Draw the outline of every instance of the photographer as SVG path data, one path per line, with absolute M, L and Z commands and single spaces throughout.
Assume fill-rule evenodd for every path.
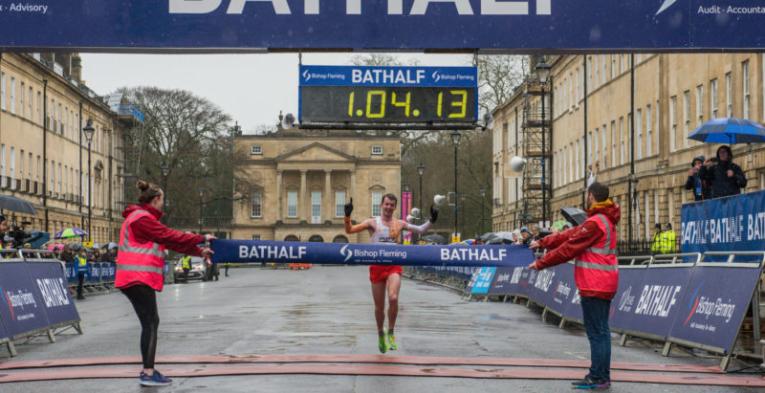
M 700 171 L 700 178 L 705 181 L 710 185 L 712 198 L 718 198 L 740 194 L 742 188 L 746 187 L 747 181 L 743 172 L 739 166 L 732 162 L 733 156 L 732 152 L 729 146 L 725 145 L 717 149 L 716 158 L 711 158 L 706 161 Z

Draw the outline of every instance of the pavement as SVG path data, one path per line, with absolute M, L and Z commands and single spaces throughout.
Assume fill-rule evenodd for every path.
M 158 298 L 161 318 L 158 355 L 337 354 L 377 354 L 377 339 L 366 267 L 331 267 L 320 266 L 304 271 L 258 269 L 230 269 L 230 276 L 215 282 L 168 285 Z M 394 354 L 417 356 L 531 358 L 572 360 L 589 358 L 589 349 L 582 331 L 575 328 L 559 329 L 556 324 L 542 322 L 538 311 L 516 304 L 466 301 L 459 294 L 440 287 L 405 279 L 401 291 L 401 309 L 396 332 L 400 350 Z M 2 393 L 53 392 L 189 392 L 204 391 L 227 392 L 377 392 L 571 392 L 569 382 L 554 380 L 499 380 L 411 377 L 293 375 L 262 375 L 188 378 L 176 378 L 173 386 L 161 388 L 140 388 L 136 379 L 94 379 L 2 384 L 0 389 Z M 52 359 L 139 355 L 138 343 L 140 328 L 131 306 L 120 292 L 89 297 L 77 305 L 83 322 L 84 336 L 65 332 L 53 345 L 40 338 L 17 346 L 20 355 L 13 360 L 48 360 Z M 719 358 L 691 351 L 676 351 L 671 358 L 661 357 L 659 345 L 634 339 L 626 348 L 618 346 L 618 337 L 614 336 L 613 361 L 661 364 L 718 365 Z M 610 391 L 627 393 L 634 392 L 761 392 L 752 388 L 616 383 Z M 8 360 L 7 352 L 0 350 L 0 362 Z

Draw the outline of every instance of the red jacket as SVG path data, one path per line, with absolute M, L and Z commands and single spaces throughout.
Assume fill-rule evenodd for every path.
M 550 235 L 540 240 L 539 245 L 549 251 L 542 257 L 535 262 L 539 269 L 543 269 L 558 265 L 572 260 L 589 248 L 600 238 L 604 235 L 600 228 L 595 224 L 591 222 L 586 222 L 583 224 L 559 233 Z M 620 219 L 620 207 L 609 200 L 599 204 L 587 211 L 589 217 L 598 214 L 603 214 L 608 218 L 612 225 L 617 225 Z M 581 291 L 580 295 L 584 297 L 595 297 L 609 300 L 613 298 L 614 293 L 593 291 Z
M 186 233 L 168 228 L 159 221 L 163 213 L 147 204 L 141 205 L 130 205 L 121 213 L 125 219 L 135 210 L 142 209 L 152 214 L 158 220 L 152 220 L 148 218 L 141 218 L 135 221 L 130 227 L 131 234 L 137 241 L 142 242 L 152 241 L 163 245 L 167 248 L 186 255 L 201 256 L 203 250 L 197 245 L 205 242 L 205 237 L 201 235 Z

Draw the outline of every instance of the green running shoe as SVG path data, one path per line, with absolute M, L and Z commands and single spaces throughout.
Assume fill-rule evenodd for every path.
M 387 335 L 383 334 L 378 336 L 378 347 L 380 352 L 384 354 L 385 353 L 386 353 L 388 349 L 388 345 L 386 340 L 386 336 Z
M 395 336 L 391 333 L 386 333 L 388 344 L 389 350 L 394 351 L 398 350 L 397 345 L 395 340 Z

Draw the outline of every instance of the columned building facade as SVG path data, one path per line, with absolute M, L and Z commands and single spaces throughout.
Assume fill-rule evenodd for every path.
M 397 135 L 379 135 L 348 131 L 283 129 L 267 135 L 246 135 L 236 138 L 237 159 L 235 177 L 234 225 L 232 233 L 233 238 L 292 241 L 339 242 L 357 242 L 367 240 L 368 234 L 345 235 L 343 222 L 343 206 L 353 197 L 354 207 L 353 219 L 357 221 L 380 214 L 379 205 L 383 195 L 387 193 L 400 194 L 400 143 Z

